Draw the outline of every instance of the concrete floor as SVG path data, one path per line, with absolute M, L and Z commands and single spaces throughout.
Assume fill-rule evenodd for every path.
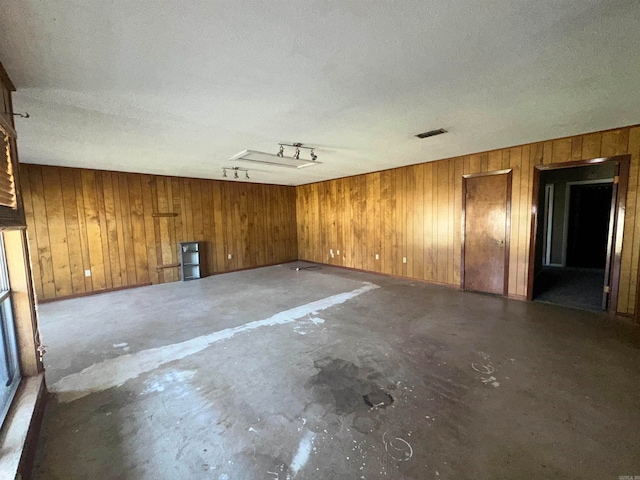
M 461 292 L 448 288 L 325 267 L 317 271 L 295 271 L 284 265 L 211 277 L 192 282 L 167 284 L 40 305 L 42 333 L 48 351 L 46 358 L 48 386 L 54 393 L 46 411 L 34 474 L 36 479 L 417 479 L 612 479 L 640 473 L 640 329 L 634 325 L 596 313 Z M 368 394 L 376 407 L 369 407 L 362 397 Z

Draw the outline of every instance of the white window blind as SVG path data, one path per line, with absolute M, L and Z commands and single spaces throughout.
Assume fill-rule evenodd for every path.
M 11 145 L 12 139 L 0 124 L 0 136 L 1 140 L 0 147 L 0 206 L 8 207 L 13 209 L 17 208 L 14 175 L 11 158 Z

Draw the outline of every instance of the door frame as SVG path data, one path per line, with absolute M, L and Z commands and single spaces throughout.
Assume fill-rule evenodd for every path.
M 559 163 L 538 165 L 534 166 L 533 186 L 531 208 L 531 221 L 527 283 L 527 301 L 532 301 L 535 269 L 535 258 L 539 206 L 538 200 L 540 185 L 540 176 L 542 171 L 581 167 L 599 164 L 613 164 L 617 167 L 618 187 L 616 205 L 614 216 L 613 241 L 610 260 L 611 266 L 608 283 L 610 287 L 608 312 L 612 315 L 616 314 L 618 300 L 622 246 L 630 163 L 631 154 L 622 155 Z
M 466 205 L 467 179 L 479 177 L 502 175 L 507 175 L 506 209 L 505 236 L 505 262 L 503 292 L 502 296 L 508 296 L 509 274 L 510 244 L 511 220 L 512 186 L 512 181 L 513 169 L 505 169 L 495 171 L 471 174 L 464 174 L 462 182 L 462 203 L 461 226 L 461 252 L 460 275 L 460 286 L 461 290 L 465 290 L 465 252 L 466 230 Z
M 547 266 L 551 265 L 551 251 L 553 230 L 554 208 L 555 184 L 547 184 L 545 188 L 544 223 L 543 252 L 543 265 Z

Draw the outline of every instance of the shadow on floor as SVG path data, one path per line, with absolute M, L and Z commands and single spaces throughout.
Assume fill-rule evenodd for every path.
M 545 267 L 536 279 L 536 288 L 537 294 L 533 300 L 575 308 L 596 311 L 602 311 L 602 298 L 604 283 L 604 269 L 596 269 L 566 268 L 558 267 Z

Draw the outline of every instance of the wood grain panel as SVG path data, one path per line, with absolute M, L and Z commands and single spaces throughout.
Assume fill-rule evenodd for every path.
M 60 171 L 60 177 L 61 185 L 70 185 L 72 188 L 62 188 L 62 195 L 66 228 L 66 233 L 67 247 L 69 250 L 69 266 L 71 278 L 72 290 L 74 294 L 85 292 L 84 271 L 84 265 L 83 256 L 81 252 L 80 226 L 79 224 L 73 172 L 65 169 Z
M 58 169 L 51 169 L 43 178 L 44 197 L 47 213 L 47 224 L 51 245 L 51 255 L 56 295 L 60 296 L 71 295 L 73 292 L 69 262 L 66 225 L 64 208 L 62 194 L 62 188 Z
M 638 264 L 640 260 L 640 202 L 638 196 L 640 181 L 640 127 L 636 126 L 563 138 L 480 153 L 363 175 L 297 187 L 297 225 L 300 259 L 327 263 L 328 259 L 320 253 L 328 252 L 322 239 L 326 229 L 340 233 L 338 241 L 350 254 L 341 260 L 343 266 L 397 275 L 440 283 L 459 285 L 460 246 L 461 174 L 473 174 L 509 168 L 513 169 L 508 294 L 517 298 L 526 298 L 533 181 L 533 169 L 535 165 L 584 160 L 628 153 L 632 155 L 631 172 L 627 197 L 627 212 L 624 230 L 618 311 L 627 315 L 634 312 L 638 288 Z M 407 265 L 402 264 L 402 256 L 407 256 Z M 377 252 L 381 260 L 374 260 Z
M 205 246 L 204 271 L 213 274 L 240 268 L 250 268 L 268 264 L 290 261 L 297 259 L 296 193 L 293 187 L 227 182 L 21 164 L 21 183 L 24 196 L 35 286 L 38 299 L 51 299 L 121 287 L 179 280 L 179 267 L 157 269 L 159 265 L 178 263 L 178 244 L 182 241 L 198 240 Z M 233 261 L 226 260 L 226 252 L 234 254 Z M 91 270 L 91 276 L 85 277 L 84 270 Z

